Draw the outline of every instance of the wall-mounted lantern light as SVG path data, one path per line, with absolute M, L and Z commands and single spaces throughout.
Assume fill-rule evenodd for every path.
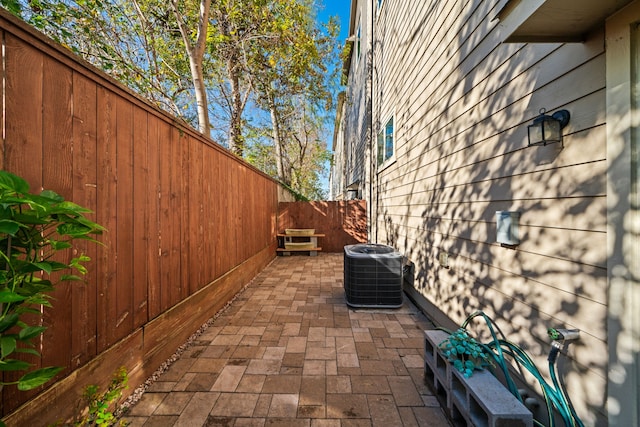
M 528 146 L 545 145 L 562 141 L 562 134 L 561 130 L 567 125 L 570 119 L 570 113 L 566 110 L 559 110 L 550 115 L 545 114 L 546 110 L 542 108 L 538 117 L 534 119 L 533 123 L 528 126 L 528 136 L 529 142 Z

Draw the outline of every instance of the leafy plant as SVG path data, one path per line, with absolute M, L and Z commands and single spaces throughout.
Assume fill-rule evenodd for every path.
M 28 182 L 16 175 L 0 170 L 0 371 L 26 372 L 31 368 L 31 364 L 16 357 L 20 352 L 40 356 L 32 341 L 40 336 L 47 328 L 39 324 L 41 306 L 51 307 L 49 293 L 55 289 L 52 274 L 56 272 L 57 282 L 81 280 L 74 272 L 82 274 L 87 273 L 83 263 L 89 261 L 89 257 L 82 255 L 61 262 L 64 253 L 71 248 L 73 239 L 84 239 L 95 241 L 91 236 L 102 232 L 104 228 L 84 217 L 90 211 L 64 199 L 53 191 L 45 190 L 39 195 L 30 194 Z M 56 375 L 62 368 L 56 367 L 45 367 L 28 372 L 13 382 L 0 382 L 0 386 L 15 384 L 19 390 L 29 390 L 44 384 Z M 26 315 L 32 315 L 38 323 L 32 325 L 27 324 Z
M 125 367 L 121 367 L 114 374 L 108 387 L 104 392 L 100 393 L 99 387 L 95 385 L 86 386 L 83 396 L 88 405 L 87 414 L 82 419 L 75 423 L 75 426 L 112 426 L 116 420 L 114 413 L 116 404 L 122 396 L 122 392 L 127 388 L 128 375 Z M 126 421 L 120 421 L 117 425 L 126 425 Z
M 447 360 L 452 363 L 455 369 L 462 373 L 465 378 L 469 378 L 476 369 L 483 369 L 487 366 L 492 364 L 492 358 L 486 351 L 481 344 L 476 341 L 473 337 L 469 336 L 467 331 L 463 328 L 460 328 L 449 335 L 449 337 L 442 341 L 439 346 Z

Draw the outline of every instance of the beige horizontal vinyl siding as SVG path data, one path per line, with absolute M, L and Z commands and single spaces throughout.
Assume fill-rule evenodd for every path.
M 360 57 L 357 58 L 356 43 L 351 45 L 353 53 L 345 103 L 345 131 L 344 135 L 345 151 L 345 186 L 359 182 L 360 193 L 358 197 L 367 199 L 367 193 L 364 188 L 368 184 L 366 156 L 371 139 L 370 130 L 370 112 L 371 106 L 370 81 L 371 70 L 370 66 L 371 58 L 370 48 L 371 42 L 371 26 L 370 5 L 360 0 L 356 10 L 356 22 L 353 30 L 355 35 L 360 24 Z
M 503 2 L 467 1 L 430 2 L 387 0 L 375 27 L 374 124 L 395 112 L 395 162 L 376 173 L 374 232 L 378 242 L 394 245 L 416 264 L 415 289 L 457 324 L 476 309 L 484 310 L 496 320 L 508 337 L 529 350 L 545 373 L 548 348 L 547 327 L 576 327 L 582 331 L 580 342 L 571 349 L 572 364 L 567 371 L 571 396 L 586 424 L 598 424 L 605 420 L 607 283 L 606 258 L 606 151 L 604 34 L 594 34 L 583 44 L 502 44 L 507 31 L 494 16 Z M 572 119 L 564 131 L 564 146 L 527 147 L 527 127 L 541 110 L 569 109 Z M 500 209 L 520 211 L 521 244 L 514 250 L 495 243 L 495 212 Z M 450 269 L 440 267 L 437 256 L 443 251 L 449 254 Z
M 345 185 L 347 186 L 357 181 L 364 182 L 365 168 L 365 154 L 369 136 L 367 130 L 369 125 L 368 116 L 368 105 L 367 101 L 370 96 L 367 92 L 366 75 L 362 65 L 355 71 L 353 80 L 357 84 L 350 86 L 347 96 L 345 108 L 350 110 L 350 113 L 346 116 L 352 120 L 345 123 L 345 146 L 348 147 L 345 154 L 346 168 Z

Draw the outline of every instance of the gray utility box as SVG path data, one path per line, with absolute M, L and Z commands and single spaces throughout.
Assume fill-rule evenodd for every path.
M 379 244 L 357 244 L 344 246 L 344 286 L 346 302 L 351 307 L 376 307 L 397 308 L 403 305 L 403 256 L 392 247 Z

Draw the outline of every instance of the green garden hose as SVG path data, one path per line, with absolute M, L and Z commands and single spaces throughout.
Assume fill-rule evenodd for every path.
M 523 398 L 510 373 L 510 364 L 504 356 L 508 356 L 517 366 L 520 371 L 525 370 L 531 374 L 540 385 L 543 399 L 546 405 L 549 422 L 549 427 L 556 427 L 554 412 L 558 414 L 566 427 L 584 427 L 574 408 L 562 383 L 558 378 L 556 361 L 562 347 L 579 337 L 579 330 L 549 329 L 549 336 L 553 341 L 548 359 L 548 364 L 552 385 L 546 381 L 533 361 L 522 348 L 506 339 L 493 320 L 482 311 L 476 311 L 467 317 L 460 327 L 466 328 L 473 319 L 480 317 L 484 320 L 492 338 L 491 341 L 482 345 L 497 367 L 502 373 L 505 379 L 507 387 L 512 394 L 523 403 Z M 534 420 L 536 425 L 543 426 L 544 424 L 538 420 Z M 496 329 L 502 337 L 498 338 Z

